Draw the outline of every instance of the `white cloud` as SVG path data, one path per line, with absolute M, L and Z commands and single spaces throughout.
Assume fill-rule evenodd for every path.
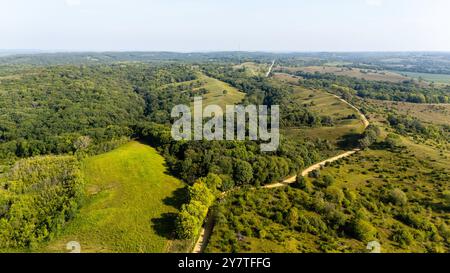
M 79 0 L 65 0 L 66 5 L 70 7 L 80 6 L 81 5 L 81 1 Z
M 383 0 L 365 0 L 366 4 L 370 6 L 373 6 L 378 7 L 383 5 Z

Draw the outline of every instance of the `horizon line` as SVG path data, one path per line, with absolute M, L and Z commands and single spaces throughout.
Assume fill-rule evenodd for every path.
M 121 50 L 89 50 L 55 49 L 27 49 L 20 48 L 16 49 L 0 49 L 0 53 L 14 52 L 16 51 L 18 55 L 22 54 L 26 55 L 45 54 L 70 53 L 167 53 L 190 54 L 224 53 L 264 53 L 281 54 L 304 53 L 450 53 L 450 50 L 335 50 L 337 51 L 331 50 L 194 50 L 190 51 L 178 50 L 135 50 L 131 49 Z

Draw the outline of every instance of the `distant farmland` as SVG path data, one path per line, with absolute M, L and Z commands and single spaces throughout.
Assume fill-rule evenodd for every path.
M 330 73 L 339 76 L 345 76 L 374 81 L 382 81 L 398 83 L 409 79 L 408 77 L 401 75 L 397 73 L 386 71 L 381 71 L 361 69 L 344 67 L 330 66 L 309 66 L 307 67 L 283 67 L 281 68 L 293 72 L 300 71 L 308 73 Z
M 416 79 L 416 80 L 423 79 L 424 81 L 437 83 L 442 84 L 450 84 L 450 75 L 446 74 L 441 74 L 421 73 L 409 72 L 399 71 L 392 71 L 392 73 L 396 73 L 410 77 Z

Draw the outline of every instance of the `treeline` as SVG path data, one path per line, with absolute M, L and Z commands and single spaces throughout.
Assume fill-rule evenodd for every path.
M 299 71 L 294 73 L 295 75 L 303 78 L 302 84 L 310 88 L 323 88 L 328 90 L 332 89 L 333 85 L 338 85 L 350 89 L 352 93 L 360 97 L 365 98 L 394 101 L 401 101 L 415 103 L 447 103 L 450 102 L 449 87 L 438 88 L 426 87 L 422 87 L 415 83 L 408 81 L 401 83 L 395 83 L 371 81 L 343 76 L 339 76 L 329 73 L 310 73 Z
M 4 249 L 13 248 L 33 248 L 39 243 L 51 238 L 61 230 L 64 224 L 74 216 L 79 207 L 83 197 L 83 189 L 84 183 L 79 168 L 77 158 L 70 156 L 46 156 L 20 160 L 16 163 L 9 172 L 4 180 L 0 181 L 0 248 Z
M 221 194 L 222 181 L 220 177 L 211 173 L 206 177 L 198 179 L 193 185 L 189 187 L 189 200 L 187 204 L 183 204 L 176 221 L 176 232 L 178 237 L 182 239 L 191 239 L 197 237 L 210 208 L 212 205 L 216 197 Z
M 271 183 L 296 173 L 300 170 L 320 160 L 319 151 L 326 148 L 321 146 L 328 144 L 321 142 L 301 142 L 281 141 L 281 145 L 278 151 L 273 153 L 261 153 L 258 142 L 246 141 L 174 141 L 171 136 L 169 128 L 161 124 L 149 123 L 141 123 L 134 127 L 135 137 L 142 139 L 158 149 L 164 156 L 170 171 L 190 184 L 189 189 L 189 202 L 183 205 L 176 221 L 176 233 L 179 238 L 186 239 L 196 238 L 210 208 L 215 200 L 221 193 L 237 187 L 258 186 Z
M 151 121 L 162 124 L 168 124 L 171 120 L 170 113 L 172 108 L 176 105 L 182 104 L 186 105 L 190 104 L 195 94 L 194 89 L 201 86 L 201 81 L 195 81 L 198 78 L 194 71 L 185 66 L 173 66 L 168 69 L 145 69 L 137 72 L 130 75 L 130 80 L 133 85 L 134 91 L 140 95 L 145 100 L 145 106 L 144 115 Z
M 137 137 L 147 141 L 155 147 L 165 156 L 168 166 L 172 172 L 185 181 L 191 184 L 201 177 L 205 177 L 210 173 L 218 174 L 223 181 L 222 190 L 230 189 L 235 186 L 250 185 L 261 185 L 280 180 L 321 159 L 319 152 L 327 144 L 322 142 L 302 141 L 293 142 L 286 139 L 282 140 L 279 148 L 276 152 L 266 153 L 260 151 L 259 143 L 254 141 L 174 141 L 171 136 L 169 128 L 162 125 L 147 123 L 141 123 L 134 128 Z
M 450 142 L 450 126 L 441 126 L 429 124 L 425 124 L 418 119 L 414 117 L 410 117 L 403 115 L 389 114 L 387 118 L 389 125 L 395 129 L 399 134 L 404 135 L 408 135 L 412 136 L 416 138 L 421 137 L 425 139 L 432 139 L 438 141 Z

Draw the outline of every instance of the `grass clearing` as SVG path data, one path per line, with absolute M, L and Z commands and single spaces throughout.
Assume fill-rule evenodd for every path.
M 133 141 L 108 153 L 88 158 L 83 163 L 83 169 L 87 182 L 87 201 L 76 216 L 65 228 L 64 232 L 40 251 L 47 252 L 66 252 L 65 246 L 68 241 L 76 241 L 81 244 L 82 252 L 131 252 L 135 253 L 156 252 L 165 252 L 170 250 L 172 241 L 170 232 L 173 228 L 173 220 L 183 199 L 183 182 L 167 174 L 164 158 L 153 148 L 144 144 Z
M 219 80 L 209 77 L 203 74 L 199 75 L 199 80 L 203 82 L 202 86 L 196 89 L 197 90 L 203 88 L 207 90 L 207 93 L 203 97 L 203 106 L 212 105 L 219 105 L 225 112 L 225 105 L 234 105 L 239 103 L 245 98 L 245 93 L 242 92 L 228 84 Z
M 331 116 L 336 122 L 335 126 L 331 127 L 303 128 L 291 128 L 287 130 L 283 130 L 284 134 L 290 137 L 296 137 L 316 139 L 317 138 L 329 140 L 330 142 L 335 144 L 345 136 L 351 134 L 361 134 L 364 130 L 364 125 L 357 112 L 357 111 L 339 99 L 323 90 L 313 90 L 295 86 L 294 97 L 297 102 L 299 102 L 312 111 L 323 116 Z M 347 116 L 356 115 L 358 119 L 348 119 Z
M 249 76 L 265 76 L 268 70 L 269 70 L 270 64 L 260 64 L 252 62 L 246 62 L 239 65 L 234 66 L 235 69 L 245 69 L 245 70 Z
M 450 104 L 422 104 L 402 102 L 383 101 L 375 100 L 368 100 L 372 103 L 378 106 L 381 106 L 390 110 L 395 110 L 400 114 L 415 117 L 422 121 L 435 124 L 445 124 L 450 125 Z

